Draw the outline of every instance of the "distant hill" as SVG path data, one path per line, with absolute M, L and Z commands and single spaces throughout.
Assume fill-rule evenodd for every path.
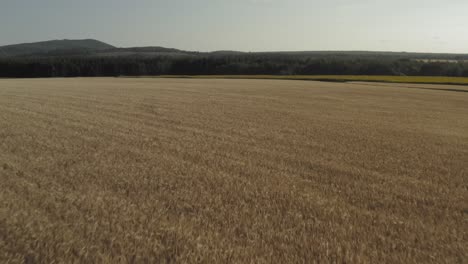
M 245 52 L 229 50 L 222 50 L 207 52 L 186 51 L 177 49 L 154 46 L 144 47 L 117 47 L 95 40 L 87 39 L 85 40 L 59 40 L 4 46 L 0 48 L 0 77 L 15 77 L 19 78 L 36 77 L 114 76 L 186 75 L 346 75 L 380 75 L 403 76 L 437 76 L 468 77 L 468 54 L 449 54 L 427 53 L 360 51 L 283 51 L 261 52 Z
M 10 45 L 4 46 L 0 46 L 0 58 L 35 58 L 58 57 L 127 57 L 146 58 L 162 56 L 180 56 L 201 54 L 198 52 L 185 51 L 177 49 L 156 46 L 152 47 L 141 47 L 119 48 L 97 40 L 91 39 L 85 39 L 83 40 L 56 40 Z
M 302 60 L 326 58 L 355 59 L 392 59 L 415 60 L 427 62 L 432 62 L 436 61 L 443 62 L 466 62 L 468 59 L 468 54 L 450 54 L 428 53 L 392 52 L 368 51 L 289 51 L 255 52 L 245 52 L 229 50 L 222 50 L 210 52 L 204 52 L 186 51 L 172 48 L 168 48 L 156 46 L 144 47 L 128 47 L 130 48 L 116 47 L 111 45 L 94 39 L 74 40 L 68 40 L 55 40 L 4 46 L 0 46 L 0 59 L 9 58 L 29 59 L 61 57 L 62 58 L 88 58 L 92 57 L 103 58 L 130 58 L 141 59 L 163 57 L 183 58 L 187 57 L 191 58 L 202 57 L 216 58 L 220 59 L 226 57 L 246 57 L 260 59 L 273 59 Z
M 90 51 L 97 51 L 110 49 L 114 49 L 115 47 L 100 41 L 92 39 L 76 40 L 68 40 L 53 40 L 40 42 L 17 44 L 14 45 L 0 46 L 0 57 L 13 57 L 35 55 L 60 54 L 65 54 L 69 51 L 77 52 Z

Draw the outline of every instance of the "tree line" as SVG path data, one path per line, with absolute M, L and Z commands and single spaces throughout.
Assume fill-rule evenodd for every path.
M 43 58 L 24 58 L 0 59 L 0 77 L 14 77 L 23 78 L 36 77 L 123 76 L 168 75 L 254 75 L 258 74 L 271 75 L 372 75 L 427 76 L 445 76 L 468 77 L 468 63 L 461 61 L 450 61 L 428 62 L 406 58 L 378 57 L 364 57 L 340 56 L 318 57 L 320 58 L 298 56 L 267 54 L 234 54 L 230 55 L 184 56 L 162 56 L 149 58 L 139 57 L 65 57 Z

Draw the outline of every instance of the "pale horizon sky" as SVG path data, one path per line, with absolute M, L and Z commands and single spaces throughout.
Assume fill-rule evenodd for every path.
M 147 46 L 160 46 L 197 51 L 231 50 L 250 51 L 351 50 L 468 53 L 468 0 L 330 0 L 326 1 L 300 0 L 145 0 L 0 0 L 0 45 L 4 45 L 58 39 L 78 39 L 93 38 L 120 47 Z

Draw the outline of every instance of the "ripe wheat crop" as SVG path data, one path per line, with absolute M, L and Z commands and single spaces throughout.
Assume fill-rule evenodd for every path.
M 158 263 L 165 262 L 222 263 L 468 263 L 468 88 L 454 86 L 357 83 L 333 83 L 308 81 L 126 78 L 0 80 L 0 263 Z

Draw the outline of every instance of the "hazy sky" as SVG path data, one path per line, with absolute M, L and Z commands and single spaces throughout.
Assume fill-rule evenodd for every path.
M 0 0 L 0 45 L 55 39 L 95 38 L 120 47 L 137 46 L 163 46 L 191 50 L 207 51 L 216 50 L 269 51 L 288 50 L 365 50 L 447 52 L 468 53 L 468 0 L 282 0 L 66 0 Z

